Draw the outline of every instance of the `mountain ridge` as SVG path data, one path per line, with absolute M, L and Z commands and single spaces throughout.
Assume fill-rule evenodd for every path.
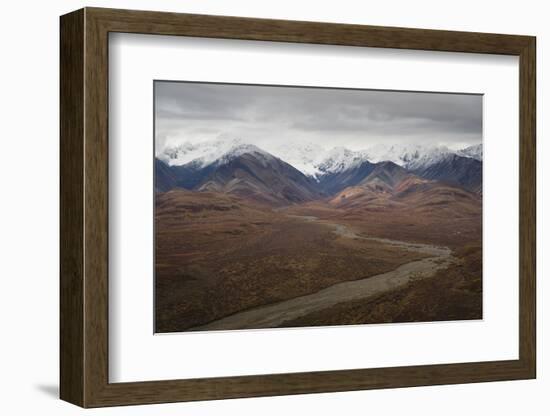
M 425 181 L 439 181 L 451 186 L 457 186 L 472 192 L 481 193 L 482 162 L 475 157 L 481 157 L 481 145 L 465 148 L 460 154 L 449 152 L 444 148 L 432 148 L 431 153 L 421 154 L 417 146 L 411 147 L 399 160 L 401 164 L 391 160 L 372 162 L 367 159 L 368 152 L 350 150 L 344 147 L 333 148 L 323 162 L 318 164 L 316 175 L 307 175 L 288 162 L 258 147 L 235 139 L 230 145 L 225 144 L 216 149 L 209 147 L 203 150 L 199 158 L 184 152 L 188 147 L 184 146 L 181 154 L 172 149 L 169 153 L 178 162 L 171 164 L 164 159 L 155 158 L 155 192 L 163 192 L 177 187 L 197 191 L 213 191 L 238 195 L 271 205 L 276 206 L 300 203 L 322 198 L 332 199 L 344 190 L 355 187 L 354 193 L 369 192 L 395 192 L 394 187 L 406 179 L 415 184 Z M 390 148 L 394 154 L 391 158 L 395 159 L 396 149 Z M 316 148 L 310 148 L 314 154 Z M 317 156 L 311 155 L 311 161 Z
M 260 148 L 240 138 L 228 138 L 224 137 L 195 144 L 186 142 L 177 146 L 168 146 L 155 156 L 170 166 L 187 165 L 192 162 L 201 168 L 218 161 L 228 154 L 238 155 L 246 152 L 251 148 L 263 151 L 288 163 L 306 175 L 318 180 L 322 175 L 333 174 L 354 168 L 366 161 L 373 163 L 384 161 L 391 161 L 410 170 L 417 170 L 424 169 L 440 161 L 449 155 L 457 155 L 482 161 L 482 145 L 478 144 L 455 150 L 443 145 L 399 144 L 379 144 L 360 150 L 352 150 L 342 146 L 325 149 L 317 143 L 298 141 L 282 145 L 270 144 L 268 148 Z

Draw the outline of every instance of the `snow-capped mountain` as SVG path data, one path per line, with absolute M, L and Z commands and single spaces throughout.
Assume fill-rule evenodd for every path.
M 457 154 L 449 154 L 437 162 L 425 167 L 411 171 L 423 178 L 436 180 L 450 184 L 458 185 L 473 192 L 481 193 L 482 189 L 482 162 L 472 157 L 467 157 Z
M 317 167 L 321 175 L 339 173 L 359 166 L 362 162 L 367 161 L 367 155 L 362 151 L 353 151 L 343 147 L 334 147 L 326 153 L 324 157 Z
M 390 161 L 407 169 L 414 170 L 426 167 L 438 162 L 450 154 L 455 153 L 446 146 L 438 146 L 434 145 L 430 146 L 417 144 L 392 144 L 388 145 L 380 144 L 369 148 L 366 151 L 367 158 L 372 162 Z
M 200 146 L 191 146 L 185 145 L 169 149 L 162 153 L 164 161 L 157 157 L 155 164 L 155 192 L 165 192 L 175 188 L 181 188 L 202 192 L 219 192 L 238 196 L 273 206 L 280 206 L 309 201 L 319 198 L 320 194 L 313 179 L 291 165 L 254 145 L 244 143 L 238 140 L 233 140 L 229 143 L 204 143 Z
M 218 166 L 228 162 L 241 155 L 255 153 L 266 158 L 275 157 L 289 164 L 307 176 L 314 178 L 318 183 L 324 177 L 332 176 L 348 171 L 363 170 L 365 163 L 376 163 L 390 161 L 408 170 L 415 172 L 421 172 L 432 166 L 443 162 L 453 155 L 482 161 L 482 144 L 475 145 L 459 150 L 453 150 L 441 145 L 399 144 L 393 143 L 376 145 L 363 150 L 353 150 L 340 146 L 327 149 L 316 143 L 298 141 L 281 145 L 269 144 L 267 149 L 263 149 L 238 138 L 221 137 L 214 140 L 198 143 L 187 142 L 180 145 L 165 148 L 157 157 L 169 166 L 197 170 L 213 165 Z
M 187 142 L 180 145 L 165 148 L 157 157 L 168 165 L 173 166 L 191 165 L 195 168 L 203 168 L 212 164 L 221 164 L 226 163 L 236 157 L 249 153 L 257 153 L 272 157 L 271 155 L 254 145 L 245 142 L 241 139 L 237 138 L 229 139 L 220 138 L 220 139 L 213 140 L 195 144 Z
M 266 149 L 272 154 L 288 163 L 306 175 L 315 178 L 322 173 L 319 168 L 319 166 L 325 157 L 326 153 L 325 148 L 317 144 L 309 142 L 305 142 L 295 141 L 297 142 L 288 143 Z
M 482 162 L 483 152 L 482 144 L 477 144 L 479 145 L 475 145 L 467 147 L 458 151 L 457 155 L 465 157 L 467 157 L 475 159 Z

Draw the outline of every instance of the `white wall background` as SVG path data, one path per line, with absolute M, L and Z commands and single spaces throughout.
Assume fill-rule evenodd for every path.
M 213 415 L 348 414 L 372 413 L 422 415 L 515 414 L 546 415 L 550 406 L 550 361 L 545 358 L 549 329 L 544 330 L 546 308 L 543 301 L 550 300 L 550 286 L 543 281 L 549 265 L 543 257 L 545 244 L 550 236 L 550 227 L 541 214 L 550 208 L 549 192 L 542 193 L 550 171 L 543 166 L 544 161 L 550 162 L 550 146 L 544 140 L 545 104 L 550 98 L 546 74 L 550 69 L 546 63 L 550 56 L 550 29 L 545 2 L 532 0 L 514 1 L 460 1 L 448 2 L 421 0 L 411 1 L 360 2 L 351 0 L 313 1 L 284 0 L 272 1 L 234 0 L 222 2 L 213 0 L 157 0 L 83 1 L 53 0 L 46 2 L 21 0 L 5 3 L 0 16 L 1 45 L 0 84 L 0 116 L 2 145 L 0 155 L 2 202 L 0 206 L 0 311 L 2 334 L 0 345 L 0 409 L 2 414 L 40 414 L 73 415 L 84 411 L 57 399 L 58 381 L 58 92 L 59 85 L 58 16 L 84 6 L 96 6 L 303 20 L 537 35 L 538 39 L 538 232 L 539 378 L 535 381 L 507 382 L 268 398 L 92 410 L 88 414 L 117 415 Z

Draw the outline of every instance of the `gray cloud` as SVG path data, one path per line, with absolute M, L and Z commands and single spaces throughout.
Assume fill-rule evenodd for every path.
M 305 140 L 315 142 L 326 147 L 345 145 L 351 148 L 365 148 L 384 141 L 432 144 L 443 144 L 454 148 L 480 142 L 482 134 L 482 95 L 314 88 L 195 83 L 156 81 L 155 86 L 156 148 L 185 141 L 196 142 L 212 139 L 222 134 L 238 136 L 258 145 L 276 140 L 281 141 Z

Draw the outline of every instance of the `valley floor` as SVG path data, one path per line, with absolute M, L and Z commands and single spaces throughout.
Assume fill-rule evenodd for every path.
M 317 202 L 280 209 L 270 209 L 230 195 L 175 190 L 157 196 L 156 219 L 156 332 L 354 324 L 369 323 L 471 319 L 481 319 L 481 211 L 464 213 L 448 212 L 444 207 L 429 214 L 404 209 L 360 211 L 338 209 L 325 202 Z

